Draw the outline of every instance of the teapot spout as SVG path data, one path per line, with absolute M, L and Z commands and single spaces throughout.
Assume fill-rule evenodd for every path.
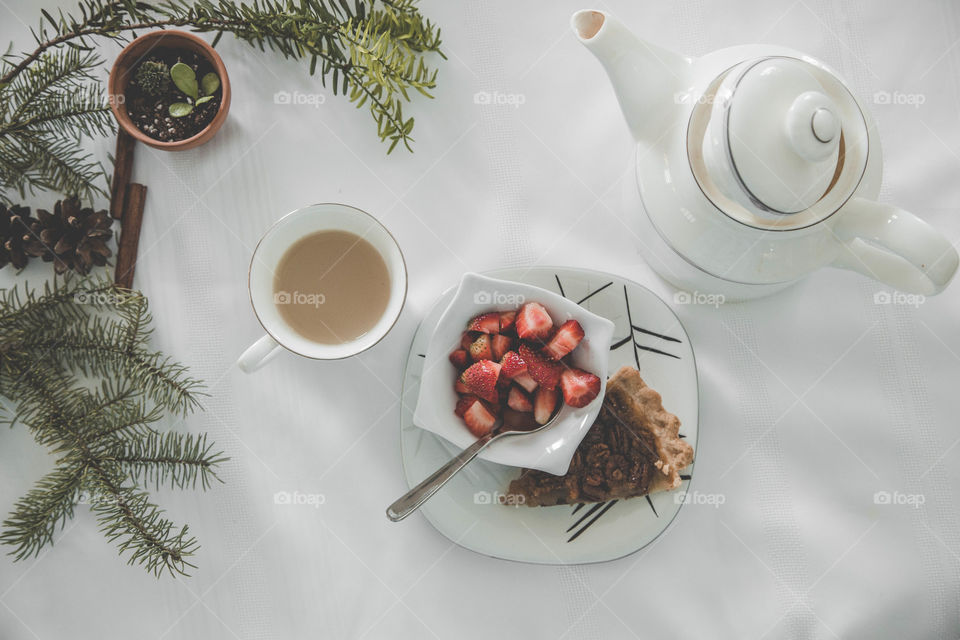
M 680 92 L 685 85 L 692 60 L 661 48 L 637 37 L 619 21 L 601 10 L 581 10 L 571 17 L 571 26 L 577 37 L 599 60 L 605 69 L 612 83 L 622 111 L 635 139 L 652 143 L 663 134 L 665 124 L 680 106 L 679 101 Z

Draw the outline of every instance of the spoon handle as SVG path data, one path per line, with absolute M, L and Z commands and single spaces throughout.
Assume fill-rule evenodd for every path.
M 387 517 L 394 522 L 400 521 L 416 510 L 471 461 L 494 439 L 490 434 L 479 439 L 434 472 L 415 487 L 388 507 L 386 511 Z

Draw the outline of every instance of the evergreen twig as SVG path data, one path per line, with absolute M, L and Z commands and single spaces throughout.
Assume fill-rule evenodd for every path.
M 45 10 L 39 27 L 33 31 L 36 47 L 31 51 L 0 56 L 0 201 L 12 202 L 6 190 L 17 190 L 21 197 L 42 188 L 89 198 L 103 191 L 104 169 L 80 149 L 79 138 L 108 134 L 113 128 L 103 90 L 91 72 L 104 62 L 91 50 L 98 38 L 124 42 L 136 32 L 154 28 L 182 27 L 215 34 L 214 45 L 226 32 L 262 50 L 270 49 L 290 58 L 309 60 L 311 75 L 319 69 L 322 83 L 360 107 L 368 106 L 382 141 L 389 141 L 388 154 L 401 142 L 410 151 L 414 118 L 404 116 L 403 107 L 414 91 L 429 97 L 436 84 L 437 70 L 427 65 L 423 54 L 441 53 L 440 29 L 419 13 L 415 0 L 312 0 L 257 0 L 249 4 L 232 0 L 170 0 L 154 3 L 125 0 L 81 0 L 76 14 L 61 12 L 55 17 Z
M 189 377 L 184 367 L 147 348 L 150 318 L 145 298 L 136 292 L 114 289 L 107 281 L 89 280 L 48 283 L 41 292 L 26 287 L 0 291 L 0 393 L 14 405 L 11 414 L 3 416 L 8 423 L 26 425 L 40 445 L 50 449 L 58 465 L 15 504 L 0 533 L 0 542 L 12 546 L 11 554 L 20 559 L 38 554 L 64 525 L 80 502 L 89 502 L 106 537 L 116 543 L 129 562 L 141 564 L 154 573 L 184 573 L 194 566 L 189 560 L 199 546 L 185 526 L 177 529 L 141 487 L 147 485 L 207 489 L 216 478 L 216 467 L 226 460 L 204 436 L 160 431 L 155 427 L 168 413 L 185 414 L 198 407 L 199 382 Z

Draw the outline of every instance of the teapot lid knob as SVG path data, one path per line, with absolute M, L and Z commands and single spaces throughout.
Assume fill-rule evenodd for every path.
M 821 142 L 825 143 L 830 142 L 835 138 L 838 133 L 837 129 L 838 125 L 835 114 L 830 110 L 826 108 L 819 108 L 814 113 L 811 119 L 811 128 L 816 138 Z
M 840 123 L 836 113 L 836 108 L 827 96 L 817 91 L 807 91 L 798 96 L 793 102 L 787 112 L 786 120 L 787 132 L 793 150 L 802 158 L 810 162 L 819 162 L 832 156 L 839 143 Z

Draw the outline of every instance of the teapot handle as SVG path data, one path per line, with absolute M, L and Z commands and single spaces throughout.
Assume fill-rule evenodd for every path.
M 960 259 L 955 248 L 945 236 L 923 220 L 908 212 L 891 205 L 860 198 L 853 198 L 839 211 L 833 230 L 842 247 L 833 265 L 859 272 L 907 293 L 933 295 L 942 291 L 949 283 L 957 270 Z

